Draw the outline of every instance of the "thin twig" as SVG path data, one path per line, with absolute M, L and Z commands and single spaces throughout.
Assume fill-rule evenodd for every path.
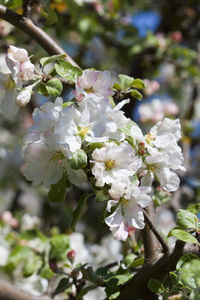
M 16 27 L 20 29 L 25 33 L 31 37 L 50 55 L 54 55 L 65 54 L 66 56 L 66 61 L 79 68 L 80 68 L 76 62 L 58 45 L 54 39 L 53 39 L 45 32 L 39 27 L 34 24 L 31 19 L 18 14 L 11 10 L 0 4 L 0 17 Z
M 149 216 L 144 209 L 142 209 L 143 211 L 144 216 L 147 223 L 148 223 L 149 227 L 152 231 L 162 246 L 164 254 L 165 253 L 169 252 L 169 247 L 166 242 L 162 236 L 156 228 L 149 217 Z

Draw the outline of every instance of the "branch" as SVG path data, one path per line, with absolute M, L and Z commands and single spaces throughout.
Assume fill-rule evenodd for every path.
M 18 14 L 2 5 L 0 5 L 0 17 L 16 27 L 20 29 L 25 33 L 33 38 L 49 55 L 55 55 L 64 54 L 67 56 L 66 59 L 68 62 L 77 67 L 80 68 L 74 60 L 56 43 L 54 39 L 53 39 L 39 27 L 34 24 L 31 19 Z
M 162 246 L 164 254 L 165 253 L 166 253 L 171 249 L 168 246 L 168 245 L 160 233 L 156 228 L 149 217 L 149 216 L 143 208 L 143 212 L 145 219 L 145 220 L 149 227 L 152 231 Z
M 148 224 L 147 218 L 145 217 L 146 224 L 144 229 L 142 231 L 144 245 L 145 259 L 145 264 L 149 265 L 153 263 L 157 258 L 158 254 L 161 253 L 161 246 L 157 238 L 153 232 L 152 229 L 153 226 L 155 228 L 154 224 L 155 220 L 155 218 L 153 202 L 151 202 L 149 206 L 146 208 L 145 209 L 146 212 L 145 216 L 148 216 L 148 220 L 151 220 L 151 224 Z
M 3 280 L 0 280 L 0 300 L 51 300 L 53 299 L 48 296 L 44 295 L 40 296 L 34 296 L 28 293 L 17 288 L 13 285 Z
M 183 255 L 191 253 L 196 255 L 200 258 L 200 251 L 198 246 L 194 244 L 189 244 L 178 240 L 174 248 L 167 255 L 157 256 L 157 260 L 154 260 L 153 264 L 149 265 L 144 265 L 140 271 L 129 281 L 122 287 L 120 295 L 116 300 L 133 299 L 141 299 L 147 300 L 156 299 L 155 296 L 147 287 L 148 282 L 151 277 L 158 280 L 162 280 L 163 276 L 167 274 L 169 271 L 173 271 L 176 269 L 176 265 L 178 261 Z

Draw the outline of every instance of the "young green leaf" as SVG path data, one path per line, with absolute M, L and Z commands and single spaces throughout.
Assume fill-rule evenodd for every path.
M 192 214 L 197 215 L 200 211 L 200 203 L 195 203 L 197 204 L 190 205 L 186 210 L 192 213 Z
M 81 217 L 83 213 L 84 209 L 86 205 L 87 200 L 90 196 L 90 195 L 86 193 L 84 194 L 83 194 L 79 200 L 78 204 L 75 210 L 72 215 L 73 218 L 71 223 L 71 227 L 73 231 L 75 231 L 75 227 L 77 223 Z
M 141 100 L 143 98 L 141 93 L 136 90 L 131 90 L 131 96 L 137 99 L 137 100 Z
M 44 66 L 50 63 L 56 62 L 58 59 L 61 59 L 67 56 L 65 54 L 61 54 L 59 55 L 54 55 L 50 57 L 44 57 L 40 59 L 40 62 L 41 66 Z
M 103 190 L 101 190 L 97 192 L 95 199 L 96 202 L 98 203 L 109 200 L 110 198 L 109 194 Z
M 48 25 L 51 25 L 56 23 L 58 20 L 57 14 L 55 12 L 51 7 L 50 2 L 49 0 L 44 0 L 46 1 L 43 0 L 40 6 L 41 11 L 42 15 L 46 18 L 46 22 L 44 22 Z
M 51 237 L 50 242 L 50 255 L 51 259 L 58 260 L 66 257 L 66 252 L 68 251 L 69 247 L 69 236 L 66 234 L 61 234 Z
M 50 201 L 55 203 L 59 203 L 63 201 L 64 201 L 66 193 L 67 187 L 66 188 L 67 176 L 65 172 L 64 172 L 62 177 L 59 182 L 50 186 L 50 190 L 48 194 L 48 197 Z
M 72 65 L 68 62 L 64 60 L 60 59 L 55 63 L 55 66 L 54 66 L 57 73 L 62 77 L 66 79 L 75 83 L 76 83 L 77 77 L 81 76 L 82 74 L 82 70 Z
M 48 93 L 48 95 L 54 96 L 55 97 L 59 96 L 62 92 L 63 88 L 62 84 L 60 80 L 56 78 L 54 78 L 50 80 L 45 83 L 45 87 Z
M 176 269 L 177 271 L 180 270 L 180 269 L 184 263 L 189 262 L 194 259 L 199 259 L 198 256 L 197 256 L 193 254 L 189 253 L 190 254 L 186 254 L 181 257 L 178 262 L 176 266 Z
M 182 241 L 194 244 L 197 243 L 198 245 L 198 242 L 196 238 L 192 235 L 184 230 L 179 228 L 175 228 L 173 229 L 169 232 L 168 237 L 173 236 L 178 239 Z
M 137 78 L 138 79 L 134 79 L 131 85 L 131 86 L 135 88 L 144 89 L 145 88 L 145 84 L 142 80 Z
M 150 290 L 155 293 L 158 293 L 162 294 L 164 292 L 164 288 L 163 284 L 159 281 L 155 279 L 152 278 L 149 280 L 147 285 Z
M 177 215 L 177 225 L 182 227 L 186 229 L 196 229 L 198 226 L 198 220 L 196 216 L 192 213 L 188 211 L 180 209 L 179 208 Z
M 119 81 L 119 85 L 121 88 L 122 89 L 129 89 L 127 88 L 131 87 L 132 83 L 134 79 L 135 78 L 126 75 L 120 74 L 118 75 Z

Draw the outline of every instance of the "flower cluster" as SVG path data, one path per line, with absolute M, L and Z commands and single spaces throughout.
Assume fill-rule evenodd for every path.
M 4 95 L 1 101 L 1 109 L 10 115 L 15 115 L 17 112 L 20 106 L 24 106 L 30 101 L 32 89 L 32 86 L 23 87 L 23 83 L 30 80 L 34 79 L 35 66 L 31 62 L 29 58 L 26 50 L 22 48 L 18 48 L 14 46 L 10 46 L 7 53 L 6 58 L 6 62 L 10 72 L 9 74 L 5 74 L 0 71 L 0 90 L 5 90 Z
M 151 187 L 153 178 L 160 182 L 161 186 L 168 191 L 175 191 L 179 185 L 179 178 L 172 170 L 182 169 L 183 157 L 181 150 L 177 143 L 180 138 L 180 120 L 172 120 L 165 118 L 163 122 L 158 123 L 144 136 L 138 126 L 124 115 L 121 109 L 124 104 L 128 103 L 129 99 L 121 101 L 117 106 L 110 100 L 113 93 L 112 88 L 113 84 L 109 71 L 103 71 L 85 70 L 82 76 L 77 78 L 76 87 L 73 93 L 75 97 L 73 103 L 63 104 L 62 98 L 57 98 L 55 103 L 46 103 L 41 108 L 36 108 L 33 114 L 34 125 L 30 128 L 28 133 L 24 138 L 24 158 L 26 163 L 25 174 L 27 179 L 33 181 L 34 186 L 42 185 L 48 188 L 62 180 L 63 176 L 72 184 L 80 185 L 89 179 L 95 195 L 102 191 L 107 194 L 107 207 L 105 215 L 105 222 L 109 226 L 114 238 L 125 241 L 131 229 L 136 228 L 141 229 L 145 226 L 143 213 L 142 209 L 148 206 L 151 200 Z

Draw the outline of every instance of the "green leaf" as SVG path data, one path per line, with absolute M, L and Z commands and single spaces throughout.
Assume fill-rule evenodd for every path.
M 173 285 L 176 285 L 177 283 L 177 276 L 178 278 L 177 274 L 173 273 L 175 272 L 170 272 L 170 278 Z
M 54 55 L 50 57 L 44 57 L 40 59 L 40 64 L 43 66 L 47 65 L 47 64 L 55 62 L 59 59 L 66 57 L 66 56 L 65 54 L 62 54 L 58 55 Z
M 80 291 L 76 298 L 77 299 L 83 299 L 81 298 L 89 292 L 89 291 L 95 287 L 95 285 L 91 285 L 87 287 Z
M 134 78 L 126 75 L 120 74 L 118 75 L 119 81 L 119 87 L 120 85 L 121 89 L 125 89 L 125 90 L 129 88 L 130 86 L 131 88 L 132 83 L 134 80 Z
M 164 292 L 164 288 L 163 284 L 159 281 L 155 279 L 153 279 L 151 278 L 148 282 L 147 287 L 148 285 L 148 287 L 152 292 L 162 294 Z
M 55 66 L 54 66 L 57 73 L 62 77 L 66 79 L 75 83 L 76 83 L 77 77 L 81 76 L 82 74 L 82 70 L 72 65 L 68 62 L 64 61 L 66 60 L 59 59 L 55 64 Z
M 136 90 L 131 90 L 131 96 L 137 99 L 137 100 L 141 100 L 143 97 L 141 93 Z
M 62 92 L 63 88 L 62 84 L 60 80 L 56 78 L 54 78 L 45 83 L 45 87 L 48 93 L 48 95 L 55 96 L 55 97 L 59 96 Z
M 117 271 L 112 273 L 108 275 L 108 278 L 104 279 L 104 280 L 108 286 L 118 286 L 126 282 L 130 279 L 132 278 L 132 276 L 130 272 L 128 271 L 130 270 L 124 269 L 120 267 Z
M 62 291 L 66 288 L 68 287 L 69 279 L 70 278 L 61 278 L 61 280 L 59 282 L 57 287 L 56 288 L 55 292 L 58 293 L 61 291 Z
M 50 1 L 46 0 L 43 0 L 40 6 L 41 11 L 42 15 L 46 18 L 46 22 L 44 22 L 48 25 L 51 25 L 56 23 L 58 20 L 57 13 L 56 15 L 55 11 L 51 8 Z
M 135 88 L 144 89 L 145 88 L 145 84 L 142 80 L 137 78 L 138 79 L 134 79 L 131 85 L 131 86 Z
M 182 241 L 195 244 L 196 242 L 198 245 L 198 242 L 196 238 L 189 233 L 183 230 L 184 229 L 177 228 L 172 229 L 169 233 L 168 236 L 168 237 L 173 236 L 178 239 Z
M 53 277 L 54 273 L 53 272 L 48 265 L 45 265 L 40 271 L 40 276 L 48 280 L 49 280 Z
M 84 194 L 83 194 L 79 200 L 78 204 L 75 210 L 72 215 L 73 218 L 71 223 L 71 227 L 73 231 L 75 231 L 75 227 L 77 223 L 81 217 L 83 213 L 87 200 L 90 196 L 90 195 L 86 193 Z
M 50 189 L 48 195 L 48 199 L 52 202 L 56 203 L 60 203 L 60 202 L 64 201 L 66 193 L 67 187 L 66 188 L 67 177 L 66 172 L 63 172 L 63 175 L 59 182 L 50 186 Z
M 55 259 L 58 260 L 66 257 L 66 253 L 69 249 L 69 236 L 66 234 L 61 234 L 50 238 L 50 244 L 51 248 L 50 249 L 50 255 L 51 259 Z
M 178 271 L 180 270 L 184 263 L 189 262 L 194 259 L 198 259 L 198 256 L 197 256 L 193 254 L 189 253 L 190 254 L 186 254 L 180 258 L 176 266 L 176 270 Z
M 87 166 L 87 155 L 84 150 L 80 149 L 79 149 L 74 153 L 73 153 L 72 157 L 69 161 L 69 164 L 72 169 L 77 170 L 83 168 Z
M 185 210 L 179 209 L 177 213 L 177 225 L 182 227 L 186 229 L 196 229 L 198 226 L 198 220 L 196 216 L 190 212 Z
M 33 250 L 26 246 L 18 245 L 17 245 L 13 251 L 11 253 L 7 261 L 7 264 L 5 266 L 5 270 L 7 271 L 11 271 L 21 262 L 25 262 L 25 259 L 33 255 L 34 254 Z
M 50 96 L 49 95 L 46 88 L 44 83 L 42 83 L 38 85 L 37 88 L 37 92 L 40 94 L 44 95 L 46 97 Z
M 106 286 L 105 292 L 106 290 L 106 294 L 109 300 L 111 300 L 115 299 L 120 295 L 120 291 L 118 286 L 108 286 L 107 288 Z
M 103 190 L 99 190 L 101 191 L 98 191 L 95 197 L 95 201 L 98 203 L 109 200 L 110 198 L 109 194 Z
M 130 266 L 134 261 L 136 259 L 137 255 L 133 253 L 129 253 L 131 254 L 126 255 L 123 260 L 123 262 L 127 267 L 131 267 Z
M 68 101 L 64 103 L 63 102 L 62 108 L 63 106 L 63 109 L 75 103 L 72 101 Z
M 200 203 L 195 203 L 197 204 L 190 205 L 186 210 L 192 213 L 192 214 L 197 215 L 200 211 Z
M 94 143 L 90 144 L 90 150 L 93 151 L 97 148 L 99 149 L 102 148 L 103 144 L 104 143 L 98 142 L 96 143 Z
M 200 260 L 198 259 L 194 259 L 189 262 L 184 264 L 181 269 L 180 269 L 178 274 L 179 280 L 180 280 L 190 289 L 194 289 L 198 287 L 200 287 Z
M 24 266 L 22 270 L 23 274 L 24 277 L 28 277 L 32 275 L 32 274 L 40 269 L 43 263 L 42 258 L 37 255 L 32 255 L 34 256 L 29 256 L 27 259 L 26 264 L 25 262 Z
M 142 257 L 143 258 L 139 258 L 135 260 L 131 263 L 129 267 L 133 267 L 132 268 L 143 265 L 144 263 L 144 258 Z

